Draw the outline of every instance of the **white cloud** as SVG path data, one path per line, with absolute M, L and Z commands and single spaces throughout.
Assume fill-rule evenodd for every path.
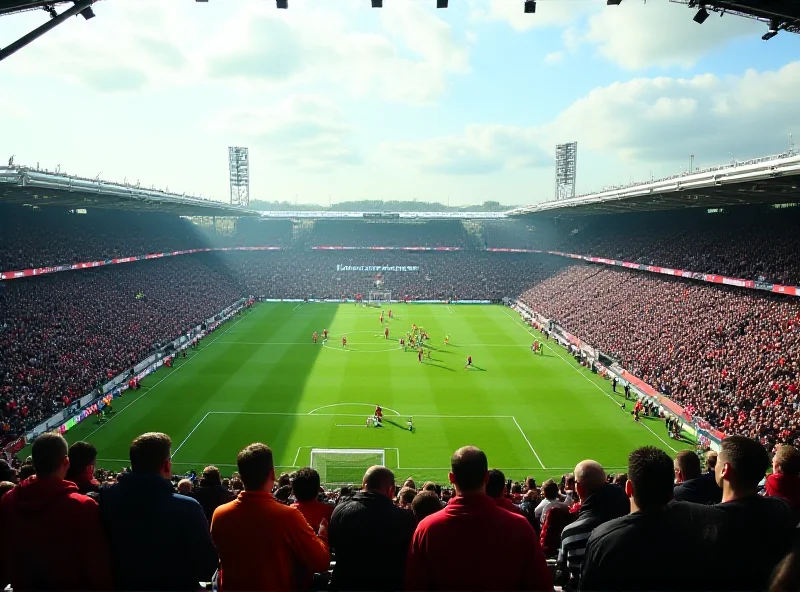
M 554 64 L 558 64 L 562 62 L 564 57 L 564 53 L 560 51 L 555 51 L 557 52 L 552 52 L 547 54 L 544 59 L 545 63 L 552 65 Z
M 435 138 L 416 143 L 386 144 L 383 149 L 421 171 L 457 174 L 482 174 L 522 167 L 550 166 L 555 143 L 577 140 L 582 157 L 623 164 L 678 162 L 693 154 L 707 165 L 728 160 L 730 151 L 740 157 L 775 153 L 782 150 L 789 132 L 800 129 L 800 116 L 795 97 L 800 96 L 800 62 L 794 62 L 775 72 L 748 71 L 741 76 L 722 77 L 706 75 L 686 79 L 665 77 L 636 79 L 595 89 L 571 104 L 552 121 L 540 127 L 469 125 L 461 135 Z
M 713 12 L 703 25 L 699 25 L 692 20 L 694 12 L 681 5 L 660 1 L 651 3 L 624 2 L 618 6 L 608 8 L 589 17 L 586 29 L 579 33 L 569 29 L 565 34 L 565 45 L 574 48 L 579 44 L 593 44 L 602 56 L 626 69 L 634 70 L 657 66 L 664 67 L 675 66 L 688 68 L 696 64 L 698 59 L 710 51 L 723 46 L 737 37 L 760 35 L 765 26 L 761 23 L 731 15 L 721 18 Z
M 449 25 L 420 3 L 388 4 L 379 12 L 383 33 L 360 32 L 351 26 L 352 14 L 344 16 L 339 12 L 327 11 L 318 4 L 309 9 L 293 4 L 292 10 L 276 12 L 265 5 L 253 5 L 235 17 L 210 45 L 214 50 L 208 57 L 210 75 L 219 79 L 234 79 L 249 84 L 263 84 L 268 86 L 332 83 L 357 96 L 376 93 L 386 100 L 420 103 L 429 103 L 445 91 L 448 74 L 469 73 L 469 52 L 467 44 L 457 42 Z
M 408 161 L 424 172 L 458 175 L 472 175 L 493 173 L 504 170 L 514 170 L 545 165 L 549 158 L 541 149 L 543 138 L 537 129 L 498 125 L 472 125 L 467 127 L 463 135 L 438 138 L 419 143 L 405 142 L 384 144 L 382 150 L 385 154 Z
M 323 169 L 336 165 L 361 163 L 361 157 L 355 144 L 356 132 L 345 120 L 341 112 L 323 98 L 307 95 L 295 95 L 270 108 L 239 109 L 220 113 L 211 124 L 211 129 L 237 139 L 245 139 L 247 144 L 254 144 L 268 159 L 281 165 L 315 169 Z

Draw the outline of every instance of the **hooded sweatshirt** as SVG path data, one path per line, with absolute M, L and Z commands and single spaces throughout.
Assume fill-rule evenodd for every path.
M 788 502 L 795 512 L 800 511 L 800 477 L 788 475 L 781 473 L 773 473 L 766 478 L 765 488 L 767 496 L 781 498 Z
M 0 538 L 0 590 L 9 584 L 17 591 L 32 590 L 98 590 L 111 589 L 110 560 L 108 543 L 101 524 L 99 508 L 95 501 L 79 493 L 76 484 L 56 478 L 38 478 L 34 476 L 24 481 L 0 499 L 0 529 L 3 534 Z

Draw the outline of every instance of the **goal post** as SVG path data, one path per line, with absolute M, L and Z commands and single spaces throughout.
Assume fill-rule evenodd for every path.
M 391 292 L 384 292 L 370 291 L 368 294 L 368 298 L 366 303 L 368 306 L 379 307 L 386 303 L 391 303 Z
M 329 485 L 360 484 L 367 469 L 372 466 L 377 465 L 385 466 L 385 451 L 381 449 L 323 449 L 311 448 L 310 466 L 319 473 L 321 482 Z

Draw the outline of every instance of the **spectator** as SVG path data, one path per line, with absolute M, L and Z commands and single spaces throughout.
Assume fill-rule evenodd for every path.
M 24 481 L 30 477 L 35 475 L 36 471 L 34 466 L 30 464 L 23 464 L 20 468 L 18 472 L 18 480 L 20 483 Z
M 173 492 L 170 454 L 171 440 L 165 433 L 146 433 L 133 440 L 130 449 L 131 472 L 119 473 L 116 484 L 100 490 L 99 499 L 105 526 L 110 538 L 115 586 L 117 590 L 143 591 L 154 590 L 196 590 L 200 581 L 209 581 L 217 567 L 217 554 L 210 537 L 208 524 L 201 507 L 194 499 Z
M 717 570 L 707 570 L 703 564 L 697 564 L 698 569 L 693 569 L 693 562 L 687 563 L 686 557 L 712 557 L 713 542 L 704 535 L 713 510 L 704 506 L 682 502 L 672 502 L 674 476 L 672 459 L 664 452 L 654 447 L 644 447 L 633 451 L 629 456 L 626 492 L 631 500 L 632 514 L 605 522 L 594 529 L 587 542 L 579 589 L 588 591 L 705 590 L 718 580 Z
M 66 479 L 75 483 L 78 487 L 79 492 L 83 494 L 99 491 L 99 483 L 94 476 L 96 466 L 97 450 L 93 445 L 87 442 L 78 441 L 72 444 L 69 449 L 69 456 L 70 464 Z
M 8 481 L 0 481 L 0 498 L 1 498 L 15 487 L 15 483 Z
M 272 451 L 265 444 L 255 443 L 243 449 L 237 457 L 238 470 L 245 490 L 233 501 L 218 507 L 213 516 L 211 532 L 220 556 L 220 590 L 224 592 L 230 590 L 288 590 L 299 589 L 313 572 L 326 570 L 329 565 L 329 551 L 327 543 L 327 521 L 323 519 L 316 527 L 319 531 L 318 535 L 298 510 L 278 503 L 271 493 L 276 480 Z
M 778 447 L 772 461 L 773 473 L 766 478 L 766 496 L 777 497 L 786 500 L 796 513 L 800 513 L 800 452 L 795 446 L 783 445 Z
M 291 506 L 298 509 L 312 528 L 316 528 L 324 521 L 330 523 L 334 507 L 319 500 L 321 483 L 319 474 L 315 469 L 307 467 L 299 470 L 295 473 L 292 482 L 292 492 L 297 501 Z
M 552 590 L 552 579 L 534 530 L 524 518 L 501 509 L 484 493 L 488 477 L 488 463 L 485 454 L 477 448 L 466 447 L 458 450 L 452 457 L 450 479 L 456 490 L 456 497 L 452 498 L 446 508 L 426 518 L 418 525 L 412 541 L 406 574 L 406 590 Z
M 772 578 L 769 588 L 769 592 L 795 592 L 800 589 L 800 550 L 796 543 L 794 549 L 779 563 L 774 572 Z
M 786 502 L 776 497 L 763 497 L 758 495 L 759 483 L 764 477 L 770 461 L 767 452 L 757 441 L 741 436 L 729 436 L 723 440 L 715 469 L 718 482 L 723 492 L 722 503 L 714 507 L 721 513 L 718 551 L 725 560 L 724 580 L 717 580 L 722 585 L 727 585 L 727 589 L 748 590 L 761 590 L 766 588 L 772 571 L 790 549 L 793 540 L 797 520 Z
M 417 493 L 412 502 L 411 507 L 414 517 L 418 523 L 428 516 L 442 510 L 442 502 L 434 492 L 425 490 Z
M 677 453 L 674 463 L 675 486 L 673 495 L 675 500 L 708 505 L 719 503 L 722 498 L 722 491 L 717 484 L 701 474 L 701 466 L 700 459 L 694 451 L 688 450 L 682 450 Z
M 177 492 L 183 496 L 192 497 L 192 480 L 185 478 L 178 481 L 177 487 Z
M 542 487 L 542 491 L 544 498 L 535 509 L 535 516 L 539 524 L 542 525 L 546 517 L 546 513 L 550 507 L 559 507 L 569 509 L 567 505 L 559 499 L 559 493 L 558 486 L 554 480 L 550 479 L 545 481 Z
M 0 523 L 3 529 L 0 538 L 0 590 L 10 584 L 14 590 L 106 590 L 111 588 L 108 542 L 102 528 L 99 509 L 95 501 L 79 493 L 76 484 L 65 480 L 69 464 L 67 443 L 62 436 L 46 432 L 33 441 L 32 453 L 36 476 L 22 483 L 0 498 Z
M 414 489 L 410 487 L 404 486 L 400 491 L 398 497 L 398 504 L 401 508 L 410 510 L 414 499 L 418 493 Z
M 416 524 L 412 514 L 393 505 L 395 483 L 393 473 L 385 467 L 373 466 L 364 475 L 362 491 L 340 502 L 333 512 L 330 527 L 330 543 L 336 558 L 330 585 L 331 590 L 398 590 L 402 588 L 407 551 Z M 380 578 L 376 573 L 376 566 L 380 566 Z
M 564 491 L 565 497 L 563 501 L 570 508 L 578 501 L 578 497 L 575 488 L 575 476 L 572 474 L 567 474 L 564 478 Z
M 16 483 L 17 479 L 17 472 L 4 460 L 0 460 L 0 481 L 6 481 Z
M 562 532 L 567 525 L 574 521 L 576 514 L 572 512 L 567 507 L 552 507 L 546 512 L 546 516 L 541 528 L 540 540 L 543 551 L 547 558 L 553 558 L 558 554 L 561 540 Z
M 236 496 L 226 487 L 223 486 L 219 469 L 214 466 L 206 466 L 203 472 L 198 484 L 193 493 L 193 497 L 199 502 L 203 509 L 207 519 L 210 523 L 214 512 L 219 506 L 234 500 Z
M 630 512 L 630 503 L 624 492 L 619 486 L 607 483 L 605 471 L 600 464 L 592 460 L 584 460 L 575 467 L 575 490 L 581 504 L 574 521 L 566 526 L 561 533 L 560 547 L 558 551 L 557 581 L 562 584 L 565 590 L 572 591 L 579 589 L 580 578 L 587 541 L 595 528 L 613 519 L 625 516 Z
M 509 499 L 506 480 L 503 472 L 497 469 L 489 470 L 488 479 L 486 485 L 486 494 L 496 502 L 497 506 L 510 512 L 524 516 L 524 512 Z

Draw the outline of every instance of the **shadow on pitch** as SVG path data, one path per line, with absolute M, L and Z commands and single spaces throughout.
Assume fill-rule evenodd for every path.
M 469 368 L 472 370 L 483 372 L 484 372 L 487 370 L 483 368 L 475 365 L 473 365 Z
M 434 367 L 441 369 L 450 371 L 454 372 L 455 370 L 452 368 L 443 364 L 439 364 L 435 363 L 434 362 L 429 360 L 426 364 L 426 365 Z

